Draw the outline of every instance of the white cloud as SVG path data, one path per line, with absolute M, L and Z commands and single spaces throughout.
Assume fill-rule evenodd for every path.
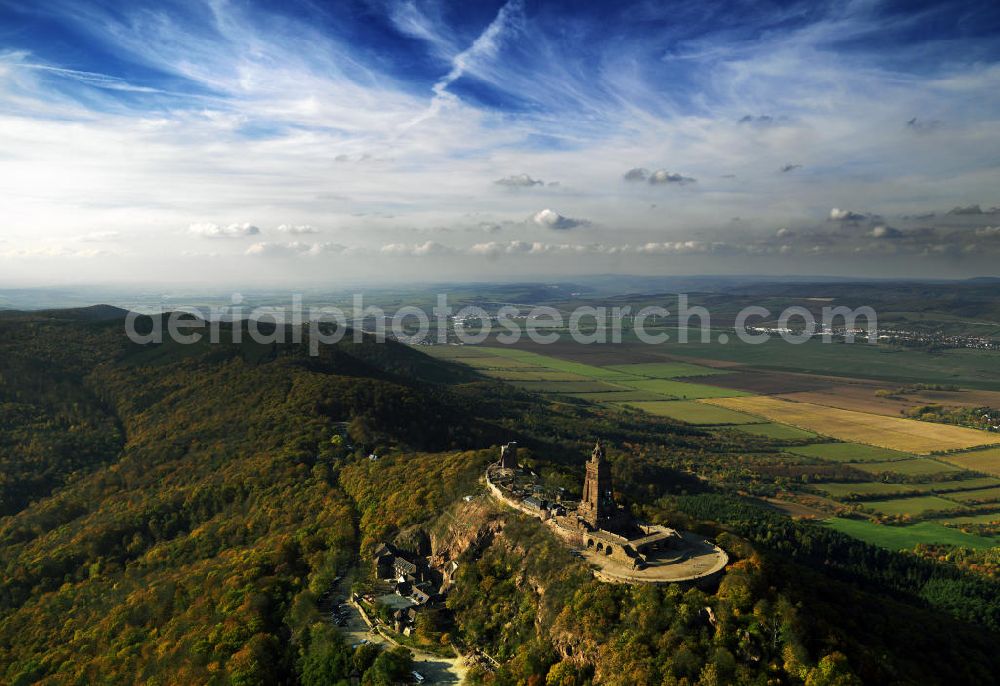
M 260 229 L 249 223 L 243 223 L 239 224 L 235 223 L 224 226 L 213 223 L 194 223 L 189 226 L 189 232 L 207 238 L 239 238 L 253 236 L 260 234 Z
M 711 251 L 711 246 L 705 244 L 699 241 L 691 240 L 686 241 L 668 242 L 649 242 L 636 248 L 636 253 L 648 255 L 677 254 L 682 254 L 705 253 Z
M 849 210 L 837 208 L 836 207 L 831 209 L 829 216 L 830 220 L 837 221 L 853 222 L 863 220 L 867 218 L 867 215 Z
M 889 239 L 902 237 L 903 233 L 899 230 L 893 227 L 885 225 L 874 226 L 871 232 L 872 237 L 883 239 L 881 238 Z
M 245 255 L 259 257 L 282 257 L 315 256 L 325 253 L 343 253 L 349 250 L 346 246 L 336 243 L 329 242 L 317 243 L 310 243 L 297 241 L 287 242 L 277 242 L 263 241 L 254 244 L 247 248 Z
M 652 171 L 642 167 L 635 167 L 625 172 L 623 176 L 624 180 L 628 182 L 647 182 L 652 185 L 668 185 L 673 184 L 682 185 L 694 183 L 697 179 L 678 173 L 668 171 L 664 169 L 659 169 Z
M 448 255 L 454 253 L 453 249 L 435 241 L 427 241 L 425 242 L 416 244 L 396 243 L 383 245 L 380 250 L 381 254 L 392 256 L 412 256 L 419 257 Z
M 246 255 L 258 257 L 287 257 L 306 254 L 313 248 L 311 244 L 298 242 L 284 243 L 263 241 L 250 245 L 246 251 Z
M 296 225 L 282 224 L 276 228 L 279 232 L 291 235 L 298 235 L 315 234 L 319 233 L 319 230 L 310 225 Z
M 544 185 L 544 181 L 537 179 L 533 179 L 529 174 L 519 174 L 502 178 L 494 181 L 495 184 L 512 188 L 527 188 Z
M 668 171 L 663 169 L 659 169 L 652 172 L 649 176 L 648 180 L 651 185 L 659 185 L 674 184 L 683 185 L 696 182 L 694 178 L 677 173 Z
M 562 215 L 553 210 L 546 208 L 535 213 L 530 219 L 537 225 L 556 230 L 566 230 L 589 224 L 588 220 L 570 218 Z

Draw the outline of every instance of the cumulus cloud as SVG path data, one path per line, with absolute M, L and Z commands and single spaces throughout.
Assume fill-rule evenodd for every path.
M 531 221 L 540 226 L 557 230 L 566 230 L 589 224 L 588 220 L 576 219 L 564 216 L 553 210 L 546 208 L 536 213 L 531 217 Z
M 849 210 L 837 208 L 832 208 L 830 212 L 829 219 L 835 221 L 854 222 L 861 221 L 867 218 L 867 215 Z
M 414 256 L 418 257 L 429 256 L 436 256 L 452 254 L 455 251 L 449 247 L 435 241 L 425 241 L 427 242 L 415 244 L 397 243 L 386 244 L 381 247 L 380 252 L 385 255 L 396 256 Z
M 307 243 L 296 242 L 286 243 L 263 241 L 254 244 L 247 248 L 246 255 L 258 257 L 287 257 L 304 254 L 308 253 L 312 246 Z
M 779 238 L 783 238 L 790 237 L 795 235 L 795 231 L 792 230 L 786 227 L 782 227 L 775 232 L 775 236 Z
M 246 251 L 245 255 L 257 257 L 277 257 L 284 258 L 302 256 L 315 256 L 325 252 L 336 253 L 344 252 L 349 249 L 345 246 L 331 242 L 317 243 L 310 243 L 297 241 L 287 242 L 275 242 L 263 241 L 251 245 Z
M 310 225 L 296 225 L 282 224 L 276 228 L 279 232 L 291 235 L 302 235 L 319 233 L 319 230 Z
M 532 243 L 514 240 L 516 241 L 502 242 L 493 241 L 474 245 L 467 251 L 472 255 L 477 255 L 489 257 L 495 257 L 506 254 L 531 253 L 533 246 L 541 246 L 541 243 Z
M 649 183 L 654 185 L 671 184 L 678 184 L 682 185 L 695 182 L 697 179 L 661 169 L 653 172 L 649 175 Z
M 712 244 L 708 244 L 694 240 L 686 240 L 688 241 L 664 242 L 649 242 L 636 248 L 635 252 L 646 255 L 683 254 L 704 253 L 709 252 L 718 247 L 722 247 L 722 243 Z
M 628 170 L 623 176 L 624 180 L 628 182 L 647 182 L 652 185 L 679 184 L 681 185 L 696 182 L 696 179 L 678 173 L 672 172 L 662 169 L 651 171 L 645 168 L 639 167 Z
M 979 204 L 974 204 L 967 206 L 954 208 L 947 214 L 956 215 L 980 215 L 984 213 Z
M 224 226 L 213 223 L 205 222 L 203 223 L 194 223 L 189 226 L 189 232 L 207 238 L 238 238 L 252 236 L 260 234 L 260 229 L 249 223 L 235 223 Z
M 885 225 L 878 225 L 873 228 L 871 232 L 871 237 L 882 239 L 890 239 L 902 237 L 903 232 L 893 227 Z
M 1000 237 L 1000 226 L 987 226 L 976 229 L 975 234 L 981 237 Z
M 519 174 L 502 178 L 494 181 L 495 184 L 511 188 L 529 188 L 538 185 L 544 185 L 544 181 L 533 178 L 527 174 Z

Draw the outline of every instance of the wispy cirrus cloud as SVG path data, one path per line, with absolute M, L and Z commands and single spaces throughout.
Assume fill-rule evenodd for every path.
M 6 237 L 23 250 L 52 254 L 51 275 L 63 274 L 48 239 L 70 246 L 88 233 L 115 233 L 122 278 L 173 278 L 193 236 L 215 239 L 219 278 L 253 277 L 242 265 L 250 238 L 263 253 L 341 261 L 338 275 L 370 272 L 347 255 L 432 257 L 463 254 L 452 268 L 479 276 L 476 257 L 455 235 L 471 231 L 468 215 L 514 242 L 534 245 L 541 229 L 570 230 L 579 243 L 608 250 L 538 249 L 531 254 L 555 269 L 628 269 L 621 255 L 639 255 L 638 246 L 663 244 L 658 260 L 684 254 L 683 268 L 724 271 L 734 248 L 678 251 L 685 244 L 753 246 L 752 255 L 827 255 L 877 244 L 880 250 L 943 256 L 929 245 L 983 243 L 979 251 L 958 250 L 941 269 L 987 269 L 991 245 L 984 214 L 998 204 L 996 160 L 1000 154 L 1000 53 L 984 6 L 950 2 L 909 14 L 883 2 L 817 6 L 805 15 L 790 7 L 737 5 L 683 8 L 641 3 L 604 10 L 506 3 L 496 10 L 415 2 L 371 6 L 364 24 L 345 6 L 135 2 L 117 6 L 84 0 L 72 3 L 5 5 L 0 21 L 13 27 L 50 24 L 80 41 L 64 52 L 26 30 L 7 33 L 11 45 L 0 54 L 0 161 Z M 315 225 L 341 250 L 314 250 L 307 238 Z M 205 218 L 253 218 L 253 224 L 205 224 Z M 889 241 L 873 235 L 878 225 L 903 233 Z M 906 274 L 903 259 L 877 268 Z M 447 249 L 414 250 L 428 240 Z M 282 277 L 292 282 L 302 275 L 291 269 Z

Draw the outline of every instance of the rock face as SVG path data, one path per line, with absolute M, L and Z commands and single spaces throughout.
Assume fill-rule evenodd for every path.
M 431 555 L 432 550 L 431 539 L 427 532 L 421 527 L 414 525 L 402 529 L 394 538 L 392 542 L 395 547 L 402 551 L 410 553 L 415 556 L 424 557 Z
M 497 534 L 502 532 L 505 522 L 504 512 L 494 504 L 482 498 L 464 502 L 443 513 L 430 533 L 430 552 L 432 564 L 444 563 L 458 559 L 463 553 L 471 548 L 481 549 L 489 545 Z

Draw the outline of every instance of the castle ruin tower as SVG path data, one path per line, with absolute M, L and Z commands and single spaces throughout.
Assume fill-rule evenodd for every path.
M 509 469 L 514 470 L 518 468 L 517 455 L 517 442 L 510 442 L 501 446 L 501 453 L 499 466 L 503 469 Z
M 598 439 L 592 453 L 591 459 L 586 462 L 586 473 L 582 498 L 577 510 L 578 516 L 595 529 L 602 528 L 604 523 L 616 513 L 617 507 L 614 501 L 609 463 L 605 459 L 605 454 L 602 442 Z

